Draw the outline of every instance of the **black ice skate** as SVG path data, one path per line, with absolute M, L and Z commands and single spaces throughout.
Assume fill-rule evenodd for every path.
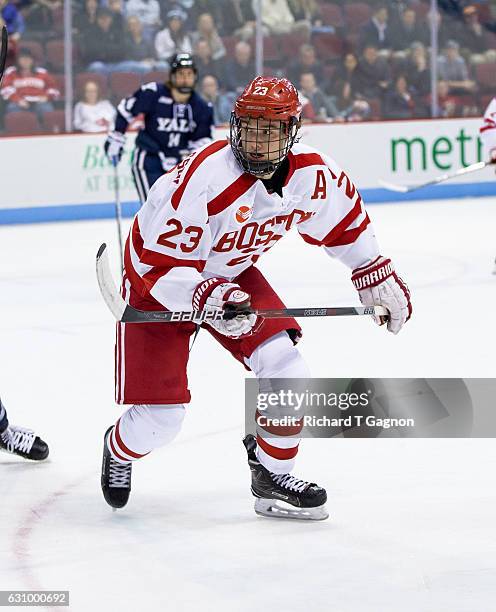
M 122 464 L 114 460 L 107 447 L 107 439 L 113 426 L 105 433 L 102 465 L 101 484 L 103 494 L 106 501 L 111 507 L 115 509 L 124 507 L 128 501 L 131 489 L 131 482 L 132 464 Z
M 325 520 L 329 515 L 324 505 L 327 500 L 326 490 L 316 484 L 303 481 L 289 474 L 278 475 L 268 471 L 257 459 L 255 451 L 257 446 L 255 436 L 247 435 L 243 440 L 248 456 L 248 461 L 252 476 L 251 491 L 256 498 L 255 505 L 255 513 L 269 517 L 310 520 Z
M 20 456 L 24 458 L 36 461 L 40 461 L 46 459 L 49 454 L 49 449 L 47 444 L 31 430 L 11 425 L 9 425 L 5 431 L 0 434 L 0 449 Z

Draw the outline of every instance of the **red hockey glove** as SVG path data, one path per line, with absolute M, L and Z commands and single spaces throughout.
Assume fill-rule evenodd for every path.
M 406 322 L 411 317 L 412 309 L 409 289 L 395 271 L 390 259 L 380 256 L 368 264 L 354 270 L 352 274 L 352 281 L 359 294 L 360 300 L 364 306 L 371 306 L 380 305 L 388 309 L 390 314 L 387 326 L 388 331 L 397 334 Z M 384 317 L 373 317 L 380 326 L 385 322 Z

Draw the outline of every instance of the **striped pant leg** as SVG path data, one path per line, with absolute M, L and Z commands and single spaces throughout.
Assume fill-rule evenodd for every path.
M 135 148 L 131 171 L 138 194 L 140 200 L 141 206 L 145 203 L 149 191 L 151 186 L 145 168 L 145 164 L 147 153 L 146 151 L 138 148 Z
M 298 379 L 303 382 L 310 377 L 310 373 L 304 360 L 286 332 L 280 332 L 256 348 L 246 363 L 259 379 L 276 379 L 281 378 Z M 290 473 L 294 467 L 295 461 L 299 446 L 302 423 L 293 427 L 273 426 L 261 426 L 257 424 L 257 456 L 262 465 L 272 472 L 278 474 Z
M 156 448 L 163 446 L 171 442 L 179 432 L 184 418 L 185 410 L 183 404 L 151 405 L 144 404 L 131 406 L 117 421 L 107 438 L 108 449 L 115 460 L 121 463 L 127 463 L 142 458 Z

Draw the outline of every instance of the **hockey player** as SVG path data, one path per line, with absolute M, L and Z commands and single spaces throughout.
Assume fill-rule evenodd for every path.
M 47 458 L 49 453 L 48 445 L 33 432 L 33 431 L 9 424 L 5 407 L 0 398 L 0 449 L 20 456 L 27 459 L 36 460 L 43 460 Z
M 169 82 L 165 84 L 154 82 L 146 83 L 131 96 L 122 100 L 118 106 L 114 130 L 108 136 L 104 146 L 107 155 L 112 163 L 117 163 L 121 158 L 125 143 L 125 133 L 129 124 L 140 113 L 144 114 L 144 128 L 140 130 L 136 139 L 132 165 L 132 173 L 141 204 L 145 202 L 150 188 L 163 173 L 168 171 L 193 150 L 212 140 L 212 130 L 214 122 L 212 105 L 204 101 L 194 90 L 197 80 L 197 71 L 192 56 L 184 53 L 171 58 Z
M 43 460 L 48 456 L 49 452 L 47 444 L 37 436 L 32 431 L 15 426 L 9 424 L 5 407 L 0 398 L 0 450 L 19 455 L 25 458 L 36 460 Z M 7 28 L 2 25 L 1 32 L 0 63 L 0 85 L 2 80 L 7 52 L 8 41 Z
M 411 315 L 410 293 L 388 258 L 381 256 L 375 235 L 361 198 L 350 178 L 333 160 L 310 147 L 295 143 L 300 125 L 301 107 L 295 87 L 285 79 L 256 77 L 237 99 L 231 119 L 230 140 L 214 142 L 190 155 L 155 183 L 145 204 L 135 217 L 126 246 L 122 296 L 134 307 L 147 310 L 228 310 L 237 317 L 204 324 L 213 337 L 258 378 L 309 378 L 308 368 L 295 345 L 302 331 L 294 318 L 258 320 L 247 308 L 283 308 L 282 301 L 254 264 L 294 226 L 305 242 L 318 246 L 353 270 L 352 281 L 364 306 L 384 305 L 390 312 L 386 328 L 396 335 Z M 188 340 L 196 327 L 191 323 L 155 324 L 118 324 L 116 344 L 116 402 L 132 405 L 105 434 L 101 487 L 106 501 L 115 508 L 126 505 L 130 493 L 132 462 L 171 441 L 179 431 L 190 395 L 187 385 Z M 299 445 L 298 434 L 288 437 L 285 432 L 257 428 L 257 437 L 247 436 L 244 441 L 248 455 L 256 512 L 270 516 L 318 519 L 327 518 L 325 489 L 291 475 Z
M 480 128 L 480 137 L 483 144 L 483 160 L 491 160 L 496 164 L 496 96 L 490 102 L 485 112 L 483 120 L 483 124 Z M 496 259 L 495 257 L 493 272 L 493 274 L 496 274 Z

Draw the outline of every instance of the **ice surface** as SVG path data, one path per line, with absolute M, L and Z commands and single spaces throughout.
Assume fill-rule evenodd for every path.
M 132 497 L 126 509 L 112 514 L 100 493 L 99 474 L 103 431 L 122 411 L 113 404 L 113 321 L 98 293 L 93 261 L 100 242 L 109 241 L 117 274 L 115 225 L 111 220 L 79 223 L 0 227 L 0 389 L 12 423 L 35 428 L 51 445 L 50 461 L 42 464 L 28 463 L 5 454 L 0 454 L 0 589 L 69 589 L 72 611 L 250 611 L 257 609 L 351 612 L 488 612 L 495 609 L 496 593 L 495 481 L 496 455 L 494 440 L 303 440 L 296 473 L 328 488 L 331 519 L 314 525 L 255 517 L 242 439 L 244 370 L 205 333 L 200 335 L 192 353 L 189 374 L 193 398 L 182 433 L 175 443 L 134 465 Z M 496 251 L 496 203 L 491 199 L 372 206 L 370 210 L 384 254 L 391 257 L 412 291 L 414 317 L 396 338 L 375 326 L 368 318 L 306 320 L 300 348 L 316 377 L 494 377 L 496 276 L 490 275 Z M 287 236 L 261 263 L 261 267 L 289 306 L 358 304 L 347 269 L 294 235 Z

